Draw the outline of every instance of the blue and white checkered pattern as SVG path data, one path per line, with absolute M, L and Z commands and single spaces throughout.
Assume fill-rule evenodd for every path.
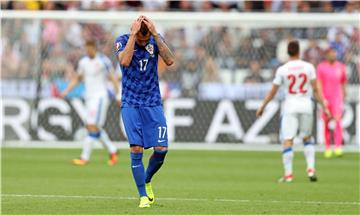
M 128 67 L 121 66 L 122 76 L 122 107 L 151 107 L 158 106 L 162 104 L 159 86 L 158 69 L 158 57 L 159 51 L 155 40 L 152 36 L 147 44 L 144 48 L 135 43 L 134 50 L 134 54 L 131 63 Z M 115 44 L 116 50 L 116 55 L 123 51 L 126 45 L 129 38 L 129 34 L 125 34 L 118 37 Z

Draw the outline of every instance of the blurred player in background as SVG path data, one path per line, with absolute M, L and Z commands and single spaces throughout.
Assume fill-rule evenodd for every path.
M 114 72 L 113 66 L 110 60 L 103 54 L 97 51 L 96 41 L 92 40 L 88 40 L 85 45 L 87 56 L 84 56 L 79 62 L 77 72 L 73 77 L 70 83 L 60 96 L 63 98 L 83 79 L 85 83 L 85 101 L 87 113 L 86 116 L 86 126 L 88 133 L 84 143 L 82 152 L 79 159 L 74 159 L 72 164 L 82 166 L 88 163 L 91 155 L 93 144 L 99 140 L 109 152 L 109 159 L 108 163 L 111 167 L 116 164 L 118 159 L 118 153 L 117 149 L 110 140 L 106 132 L 103 128 L 106 118 L 109 102 L 107 87 L 107 80 L 109 79 L 113 84 L 117 95 L 119 91 L 119 84 Z
M 154 202 L 154 195 L 150 181 L 153 175 L 159 170 L 163 163 L 168 149 L 167 126 L 163 111 L 159 87 L 158 68 L 158 54 L 162 57 L 166 65 L 171 66 L 174 61 L 174 56 L 162 38 L 157 32 L 154 25 L 150 19 L 144 16 L 141 16 L 132 23 L 130 34 L 121 35 L 116 40 L 116 50 L 117 58 L 121 66 L 122 74 L 122 108 L 121 112 L 126 132 L 130 146 L 131 156 L 131 165 L 133 176 L 137 186 L 140 197 L 140 202 L 139 207 L 143 208 L 148 207 Z M 142 158 L 144 149 L 153 148 L 154 150 L 145 173 Z
M 337 57 L 336 50 L 329 48 L 326 54 L 326 60 L 318 65 L 317 69 L 318 83 L 324 97 L 327 101 L 327 106 L 333 116 L 332 120 L 326 117 L 326 115 L 322 112 L 322 118 L 324 122 L 324 126 L 325 144 L 326 149 L 324 155 L 327 159 L 328 158 L 332 157 L 333 153 L 331 146 L 331 142 L 334 142 L 335 146 L 335 156 L 342 156 L 343 152 L 342 148 L 343 138 L 343 134 L 341 122 L 343 111 L 344 102 L 346 95 L 346 88 L 347 80 L 345 66 L 344 64 L 336 60 Z
M 283 177 L 278 182 L 291 182 L 293 179 L 293 161 L 294 153 L 292 148 L 294 139 L 299 132 L 299 137 L 302 137 L 304 145 L 304 153 L 307 165 L 307 172 L 309 179 L 313 182 L 318 180 L 315 174 L 315 156 L 314 141 L 312 137 L 313 115 L 312 93 L 319 102 L 325 113 L 330 117 L 330 114 L 320 93 L 317 86 L 316 76 L 316 72 L 313 65 L 300 59 L 299 57 L 300 49 L 299 42 L 296 40 L 289 42 L 287 51 L 290 58 L 288 62 L 277 69 L 273 83 L 272 88 L 264 100 L 263 104 L 256 113 L 257 117 L 260 117 L 265 109 L 267 104 L 273 99 L 279 89 L 280 85 L 284 85 L 286 89 L 286 95 L 282 110 L 280 137 L 283 141 L 283 147 L 282 158 L 285 172 Z

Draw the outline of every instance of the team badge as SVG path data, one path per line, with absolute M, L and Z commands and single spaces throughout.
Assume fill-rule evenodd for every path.
M 123 45 L 119 42 L 117 42 L 116 45 L 116 50 L 119 50 L 122 46 Z
M 144 48 L 150 53 L 148 54 L 153 55 L 154 53 L 154 45 L 153 44 L 149 44 Z

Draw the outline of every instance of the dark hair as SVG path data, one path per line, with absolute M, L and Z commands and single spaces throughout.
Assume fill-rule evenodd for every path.
M 85 45 L 88 46 L 96 47 L 96 41 L 93 39 L 88 39 L 90 40 L 86 40 Z
M 141 22 L 141 24 L 140 31 L 143 36 L 146 36 L 147 35 L 149 31 L 147 25 L 143 22 Z
M 290 56 L 294 56 L 299 55 L 300 49 L 299 41 L 297 40 L 292 40 L 294 41 L 290 41 L 288 44 L 288 48 L 287 51 L 289 55 Z

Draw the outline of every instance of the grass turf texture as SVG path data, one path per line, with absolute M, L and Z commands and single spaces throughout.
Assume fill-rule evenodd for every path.
M 113 168 L 106 165 L 107 157 L 105 151 L 95 150 L 89 165 L 82 167 L 72 166 L 70 162 L 72 158 L 78 157 L 80 151 L 72 149 L 14 149 L 4 148 L 2 152 L 2 214 L 359 214 L 360 210 L 359 187 L 359 153 L 348 153 L 342 158 L 326 160 L 322 158 L 322 154 L 317 154 L 317 166 L 319 182 L 310 184 L 305 172 L 305 161 L 302 153 L 296 153 L 294 162 L 295 180 L 290 184 L 278 184 L 277 179 L 282 175 L 281 152 L 208 151 L 170 151 L 162 169 L 153 179 L 153 186 L 155 194 L 158 199 L 152 207 L 147 209 L 139 209 L 136 188 L 132 178 L 128 151 L 121 150 L 119 164 Z M 8 194 L 29 194 L 35 196 L 12 196 Z M 150 154 L 149 150 L 145 157 L 145 164 Z M 331 202 L 342 202 L 337 205 Z

